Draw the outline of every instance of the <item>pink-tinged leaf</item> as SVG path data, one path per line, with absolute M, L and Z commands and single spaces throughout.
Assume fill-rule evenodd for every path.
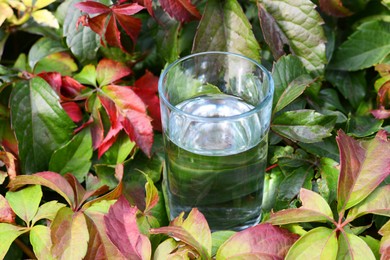
M 76 123 L 80 122 L 83 118 L 83 114 L 80 108 L 76 102 L 65 102 L 61 103 L 62 108 L 63 108 L 72 120 L 72 121 Z
M 368 260 L 374 260 L 376 259 L 373 253 L 370 248 L 364 240 L 357 236 L 353 234 L 346 232 L 342 232 L 340 236 L 339 237 L 339 246 L 337 255 L 337 259 L 341 259 Z
M 47 172 L 42 172 L 31 175 L 21 175 L 17 176 L 14 180 L 11 180 L 7 187 L 12 191 L 18 190 L 20 188 L 26 185 L 39 185 L 44 186 L 53 190 L 63 197 L 67 202 L 70 206 L 75 205 L 75 199 L 74 192 L 71 185 L 67 181 L 64 177 L 59 174 L 54 172 L 46 171 Z
M 388 141 L 386 132 L 382 129 L 377 133 L 376 137 L 368 141 L 358 141 L 348 136 L 342 131 L 340 130 L 336 139 L 339 147 L 340 155 L 340 171 L 337 194 L 338 200 L 338 211 L 346 210 L 357 204 L 366 198 L 390 173 L 390 142 Z
M 108 237 L 111 241 L 127 259 L 144 259 L 146 260 L 151 258 L 151 245 L 149 239 L 144 235 L 140 233 L 137 225 L 136 216 L 138 209 L 135 207 L 131 207 L 125 197 L 121 196 L 116 203 L 112 205 L 107 215 L 105 215 L 104 220 L 105 225 Z
M 137 110 L 135 111 L 146 113 L 146 108 L 145 104 L 139 96 L 129 87 L 125 86 L 111 85 L 107 85 L 102 88 L 102 90 L 110 99 L 114 101 L 119 110 L 123 113 L 124 115 L 126 110 Z
M 76 80 L 71 77 L 67 76 L 63 76 L 62 79 L 61 93 L 62 99 L 75 100 L 82 100 L 86 98 L 80 97 L 82 93 L 86 91 L 88 88 L 83 85 Z
M 99 84 L 99 86 L 104 86 L 114 82 L 124 77 L 129 75 L 131 73 L 131 69 L 127 66 L 125 64 L 108 59 L 107 60 L 106 58 L 101 60 L 98 64 L 96 69 L 97 81 Z
M 221 245 L 217 252 L 216 258 L 219 259 L 284 259 L 289 249 L 299 237 L 299 236 L 279 227 L 268 224 L 260 224 L 239 232 L 233 235 Z
M 319 5 L 322 11 L 323 11 L 329 15 L 337 17 L 344 17 L 349 16 L 353 14 L 351 11 L 344 7 L 342 1 L 340 0 L 319 0 Z
M 53 221 L 58 211 L 62 208 L 66 206 L 65 204 L 59 203 L 57 201 L 53 200 L 45 203 L 39 207 L 37 212 L 31 222 L 31 226 L 34 226 L 38 220 L 46 220 Z
M 136 3 L 132 3 L 130 4 L 126 4 L 116 5 L 112 7 L 112 11 L 114 14 L 131 15 L 135 14 L 139 12 L 145 8 L 145 7 L 142 6 Z
M 16 163 L 15 165 L 16 159 L 12 153 L 8 152 L 0 151 L 0 162 L 2 162 L 5 166 L 7 170 L 7 175 L 9 176 L 10 180 L 15 179 L 17 175 L 16 168 Z
M 378 232 L 381 236 L 382 234 L 382 238 L 380 242 L 380 249 L 379 251 L 381 255 L 381 260 L 390 259 L 390 221 L 387 221 L 387 223 L 381 227 L 381 228 Z
M 390 201 L 388 197 L 390 193 L 390 185 L 379 187 L 375 190 L 367 197 L 361 202 L 349 210 L 346 221 L 350 222 L 351 221 L 361 216 L 368 214 L 374 214 L 386 216 L 390 216 Z
M 160 101 L 158 95 L 158 77 L 154 76 L 151 72 L 147 71 L 142 77 L 135 81 L 134 85 L 133 90 L 142 100 L 146 104 L 148 112 L 152 119 L 153 119 L 152 124 L 154 129 L 161 132 L 162 131 L 161 120 Z
M 337 255 L 338 248 L 338 244 L 337 235 L 335 231 L 324 227 L 319 227 L 311 230 L 301 237 L 293 244 L 288 253 L 285 259 L 287 260 L 304 259 L 336 259 Z
M 56 216 L 51 225 L 51 239 L 53 244 L 52 248 L 52 252 L 53 256 L 57 259 L 83 259 L 87 252 L 88 246 L 89 236 L 87 223 L 85 217 L 83 213 L 79 212 L 74 213 L 70 208 L 65 207 L 60 209 Z
M 322 196 L 315 192 L 302 188 L 300 192 L 300 198 L 303 205 L 299 208 L 294 208 L 282 210 L 275 213 L 271 213 L 269 220 L 267 222 L 277 225 L 281 225 L 294 223 L 305 222 L 324 222 L 328 221 L 330 222 L 334 222 L 333 218 L 333 214 L 330 207 Z
M 160 0 L 161 7 L 172 17 L 181 22 L 188 22 L 194 20 L 200 19 L 201 17 L 200 13 L 199 12 L 196 7 L 192 4 L 190 0 Z
M 11 224 L 15 222 L 15 214 L 11 207 L 10 206 L 7 200 L 0 194 L 0 223 L 11 223 Z
M 100 145 L 104 138 L 104 128 L 101 116 L 100 111 L 99 111 L 102 105 L 96 94 L 90 96 L 87 100 L 86 105 L 86 110 L 91 113 L 90 119 L 84 124 L 81 128 L 88 126 L 92 127 L 91 128 L 91 131 L 93 147 L 95 149 L 97 149 Z
M 52 260 L 56 259 L 52 256 L 51 252 L 51 248 L 52 244 L 50 233 L 50 227 L 45 226 L 41 225 L 37 225 L 32 227 L 30 231 L 30 241 L 33 248 L 34 253 L 38 260 L 39 259 Z
M 371 113 L 375 118 L 380 120 L 390 118 L 390 110 L 385 109 L 384 107 L 379 107 L 379 109 L 371 110 Z
M 87 1 L 85 2 L 79 2 L 74 5 L 77 8 L 86 13 L 91 14 L 99 14 L 104 13 L 111 12 L 111 9 L 107 6 L 98 2 L 94 1 Z
M 184 212 L 172 221 L 168 227 L 162 227 L 155 229 L 151 229 L 150 232 L 152 234 L 166 234 L 176 239 L 179 239 L 186 244 L 194 248 L 200 255 L 202 259 L 209 259 L 211 255 L 211 249 L 212 243 L 211 232 L 207 221 L 204 216 L 198 209 L 193 208 L 186 219 L 184 221 Z

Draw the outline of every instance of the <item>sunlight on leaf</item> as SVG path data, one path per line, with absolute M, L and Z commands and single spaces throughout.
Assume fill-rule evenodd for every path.
M 107 86 L 105 85 L 111 84 L 120 79 L 130 74 L 131 73 L 131 69 L 127 66 L 125 64 L 108 59 L 102 59 L 98 64 L 96 68 L 96 79 L 100 87 Z
M 284 229 L 268 224 L 260 224 L 258 225 L 236 233 L 229 238 L 218 250 L 216 258 L 219 259 L 283 259 L 286 255 L 289 249 L 299 236 L 291 233 Z
M 1 240 L 0 247 L 0 259 L 4 259 L 4 257 L 9 249 L 9 248 L 14 240 L 22 234 L 28 232 L 28 229 L 27 229 L 23 227 L 19 227 L 11 224 L 5 223 L 0 223 L 0 242 Z
M 337 257 L 337 259 L 343 259 L 366 260 L 375 260 L 375 257 L 373 253 L 367 244 L 359 237 L 353 234 L 347 232 L 343 232 L 339 237 L 339 247 Z
M 34 225 L 37 221 L 45 219 L 51 221 L 54 219 L 58 211 L 62 208 L 66 206 L 65 204 L 57 202 L 58 201 L 49 201 L 40 206 L 36 214 L 32 220 L 32 225 Z
M 30 241 L 32 245 L 35 256 L 36 255 L 37 259 L 45 259 L 49 260 L 56 259 L 52 256 L 51 252 L 51 248 L 52 244 L 50 233 L 50 227 L 45 226 L 41 225 L 38 225 L 33 227 L 30 231 Z

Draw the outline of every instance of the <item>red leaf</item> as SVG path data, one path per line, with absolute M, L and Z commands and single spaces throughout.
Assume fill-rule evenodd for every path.
M 90 14 L 98 14 L 107 13 L 111 11 L 109 7 L 105 5 L 98 2 L 92 1 L 87 1 L 85 2 L 80 2 L 75 4 L 74 6 L 84 12 Z
M 38 74 L 38 76 L 44 79 L 52 88 L 59 96 L 61 95 L 62 77 L 60 73 L 56 72 L 49 72 L 47 73 L 42 73 Z
M 96 77 L 98 82 L 101 87 L 106 85 L 111 84 L 126 76 L 128 76 L 132 72 L 130 68 L 124 64 L 116 61 L 105 58 L 105 59 L 100 60 L 96 68 Z
M 15 218 L 16 216 L 14 212 L 10 206 L 7 200 L 0 194 L 0 223 L 8 223 L 12 224 L 15 223 Z
M 77 123 L 78 122 L 79 122 L 83 119 L 83 115 L 81 110 L 79 106 L 78 106 L 76 102 L 65 102 L 61 103 L 61 105 L 66 112 L 73 121 Z
M 146 71 L 145 75 L 138 79 L 134 84 L 133 90 L 142 100 L 147 106 L 148 111 L 153 120 L 152 123 L 154 129 L 161 132 L 162 130 L 161 122 L 160 101 L 158 97 L 158 77 L 154 76 L 150 71 Z
M 10 180 L 15 179 L 17 175 L 16 166 L 16 159 L 13 154 L 8 152 L 2 151 L 0 151 L 0 162 L 2 162 L 5 166 L 7 170 L 7 175 L 9 176 Z
M 111 241 L 127 259 L 151 259 L 151 245 L 149 239 L 145 235 L 141 234 L 137 225 L 136 213 L 138 211 L 136 207 L 131 207 L 125 197 L 121 196 L 114 205 L 112 205 L 107 215 L 104 216 L 104 221 L 108 237 Z
M 390 118 L 390 110 L 386 110 L 384 107 L 380 107 L 379 109 L 372 110 L 371 113 L 375 118 L 380 120 Z
M 196 8 L 191 2 L 190 0 L 160 0 L 161 7 L 172 17 L 179 21 L 183 22 L 187 22 L 201 18 L 201 16 L 199 12 Z
M 340 0 L 319 0 L 319 5 L 322 11 L 323 11 L 329 15 L 335 16 L 338 17 L 344 17 L 349 16 L 353 14 L 351 11 L 344 7 L 342 1 Z
M 237 233 L 232 236 L 223 244 L 222 244 L 217 253 L 217 258 L 224 259 L 278 259 L 284 259 L 289 249 L 299 237 L 299 236 L 281 228 L 266 223 L 264 224 L 260 224 Z
M 136 3 L 133 3 L 129 4 L 124 4 L 112 7 L 112 11 L 114 14 L 131 15 L 135 14 L 144 9 L 144 7 Z
M 140 31 L 142 26 L 142 23 L 140 19 L 120 14 L 115 14 L 115 18 L 120 25 L 125 31 L 127 35 L 131 38 L 133 42 L 136 42 Z
M 87 88 L 76 80 L 71 77 L 67 76 L 63 76 L 65 77 L 62 77 L 62 85 L 60 91 L 60 92 L 62 96 L 63 97 L 74 100 L 76 98 L 85 90 L 87 89 Z

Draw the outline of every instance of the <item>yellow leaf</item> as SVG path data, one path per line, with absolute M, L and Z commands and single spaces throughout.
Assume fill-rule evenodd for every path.
M 54 28 L 58 29 L 59 27 L 58 21 L 57 20 L 53 14 L 49 11 L 45 9 L 43 10 L 34 11 L 32 14 L 33 19 L 38 23 L 44 25 Z
M 17 10 L 22 12 L 26 11 L 26 8 L 27 10 L 25 3 L 24 5 L 21 1 L 13 0 L 8 0 L 8 4 L 13 8 Z
M 45 7 L 49 5 L 54 2 L 56 1 L 54 0 L 35 0 L 37 1 L 31 0 L 22 0 L 24 4 L 28 7 L 33 7 L 33 10 L 37 10 Z
M 1 9 L 0 16 L 0 26 L 2 25 L 5 20 L 13 15 L 13 11 L 11 7 L 7 4 L 3 2 L 0 2 L 0 11 Z

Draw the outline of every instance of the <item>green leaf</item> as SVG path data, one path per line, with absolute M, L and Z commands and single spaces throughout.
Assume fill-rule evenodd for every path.
M 172 252 L 174 252 L 177 247 L 179 242 L 178 242 L 173 238 L 168 238 L 161 243 L 159 244 L 154 253 L 153 259 L 156 260 L 163 260 L 170 259 L 169 256 Z M 177 257 L 176 259 L 180 260 L 178 259 L 181 259 Z
M 366 94 L 367 84 L 365 76 L 366 74 L 364 70 L 351 72 L 347 71 L 333 70 L 327 70 L 325 76 L 327 81 L 328 81 L 334 86 L 338 89 L 345 99 L 349 101 L 351 105 L 356 109 L 362 100 L 363 101 Z
M 60 53 L 54 53 L 49 55 L 37 62 L 34 69 L 34 73 L 36 74 L 44 72 L 57 72 L 64 76 L 71 76 L 73 72 L 77 71 L 78 68 L 76 63 L 72 57 L 68 53 L 62 52 Z
M 39 205 L 42 198 L 42 192 L 41 187 L 37 185 L 33 185 L 25 188 L 18 191 L 8 191 L 6 195 L 6 200 L 7 198 L 9 204 L 17 216 L 18 216 L 29 226 L 31 221 L 36 214 L 38 210 Z
M 390 217 L 390 202 L 387 197 L 390 193 L 390 185 L 388 185 L 379 187 L 371 193 L 361 202 L 349 210 L 346 221 L 351 221 L 357 218 L 367 214 L 376 214 Z
M 233 231 L 229 231 L 225 230 L 227 231 L 217 231 L 212 233 L 212 251 L 211 256 L 215 256 L 217 252 L 221 245 L 233 235 L 237 232 Z
M 74 124 L 67 114 L 60 105 L 58 96 L 46 81 L 39 77 L 35 77 L 28 81 L 21 81 L 17 83 L 13 89 L 11 97 L 11 107 L 12 123 L 19 145 L 19 153 L 22 172 L 29 174 L 43 170 L 47 170 L 50 158 L 54 151 L 58 149 L 69 140 L 73 133 Z
M 40 206 L 36 214 L 32 220 L 32 225 L 33 225 L 38 221 L 44 219 L 51 221 L 54 219 L 58 211 L 62 208 L 66 206 L 65 204 L 57 202 L 58 201 L 49 201 Z
M 286 260 L 305 259 L 335 259 L 337 255 L 338 245 L 337 237 L 336 232 L 332 230 L 325 227 L 319 227 L 309 231 L 298 240 L 290 249 L 286 257 Z
M 329 206 L 325 200 L 322 196 L 315 192 L 305 189 L 301 189 L 300 197 L 302 204 L 301 208 L 292 208 L 279 211 L 275 213 L 271 213 L 270 218 L 266 221 L 275 225 L 282 225 L 294 223 L 307 222 L 324 222 L 328 221 L 330 222 L 334 222 L 333 218 L 333 214 Z
M 336 161 L 339 161 L 339 154 L 337 144 L 334 137 L 324 138 L 322 142 L 311 143 L 309 144 L 301 142 L 297 144 L 306 151 L 312 154 L 316 155 L 320 157 L 327 157 L 332 159 Z
M 284 259 L 290 246 L 298 239 L 299 236 L 281 228 L 266 223 L 264 224 L 260 224 L 242 231 L 236 233 L 229 238 L 219 249 L 216 256 L 216 259 Z
M 294 141 L 309 143 L 320 142 L 324 138 L 331 136 L 331 132 L 333 128 L 336 121 L 336 117 L 323 115 L 312 110 L 297 110 L 295 111 L 291 111 L 285 112 L 281 114 L 274 118 L 272 122 L 271 129 L 278 134 Z
M 359 237 L 353 234 L 346 232 L 342 232 L 340 236 L 339 237 L 339 247 L 337 256 L 337 260 L 375 260 L 375 257 L 369 246 Z
M 260 47 L 252 31 L 252 27 L 244 13 L 240 4 L 235 0 L 221 1 L 217 0 L 208 1 L 203 15 L 197 30 L 193 46 L 192 53 L 195 53 L 205 51 L 224 51 L 238 53 L 260 62 Z
M 72 77 L 76 80 L 82 84 L 90 85 L 96 87 L 97 87 L 96 74 L 96 67 L 90 63 L 82 68 L 81 72 L 80 72 Z
M 383 123 L 383 120 L 379 120 L 375 119 L 372 115 L 368 115 L 366 116 L 351 116 L 348 123 L 349 123 L 348 128 L 348 134 L 349 134 L 355 137 L 366 137 L 370 136 L 374 134 L 380 130 Z
M 78 133 L 66 144 L 54 152 L 50 159 L 49 166 L 49 170 L 55 172 L 59 173 L 63 175 L 67 173 L 71 173 L 77 178 L 79 182 L 83 182 L 83 181 L 88 173 L 92 164 L 91 160 L 93 153 L 91 132 L 89 128 L 87 128 L 82 131 Z
M 322 180 L 324 180 L 326 185 L 328 189 L 328 193 L 327 198 L 328 204 L 330 204 L 336 199 L 337 193 L 337 186 L 339 174 L 340 174 L 339 163 L 331 159 L 324 157 L 320 159 L 320 164 L 319 168 Z
M 379 248 L 380 250 L 380 241 L 372 237 L 367 235 L 368 236 L 360 236 L 361 239 L 368 245 L 375 256 L 375 259 L 380 259 Z
M 172 20 L 172 24 L 166 28 L 162 27 L 159 27 L 159 30 L 157 36 L 158 41 L 157 42 L 157 50 L 167 63 L 171 63 L 175 61 L 179 56 L 180 52 L 179 43 L 179 39 L 180 27 L 181 23 Z
M 102 163 L 110 164 L 111 165 L 115 165 L 121 163 L 123 163 L 128 157 L 134 149 L 136 144 L 130 140 L 130 138 L 122 131 L 123 132 L 119 132 L 118 136 L 114 144 L 105 152 L 101 158 Z
M 22 234 L 28 232 L 28 229 L 23 227 L 19 227 L 11 224 L 5 223 L 0 223 L 0 242 L 1 240 L 0 247 L 0 259 L 4 259 L 4 257 L 6 254 L 13 241 Z
M 390 52 L 390 23 L 378 20 L 374 20 L 362 24 L 351 34 L 347 41 L 344 42 L 336 51 L 329 65 L 329 68 L 350 71 L 355 71 L 368 68 L 381 62 Z
M 45 226 L 41 225 L 38 225 L 33 227 L 30 231 L 30 241 L 33 248 L 34 254 L 36 255 L 37 259 L 49 259 L 47 260 L 56 259 L 52 256 L 51 252 L 51 248 L 52 244 L 50 233 L 50 227 Z
M 78 20 L 82 13 L 79 9 L 75 8 L 68 8 L 67 10 L 65 19 L 63 27 L 63 34 L 66 40 L 66 43 L 72 52 L 82 64 L 86 64 L 89 62 L 96 60 L 96 54 L 100 45 L 99 39 L 99 35 L 92 31 L 89 27 L 83 26 L 76 26 Z M 74 0 L 68 5 L 73 7 L 75 3 L 80 2 L 80 0 Z
M 303 188 L 307 182 L 311 183 L 311 181 L 314 175 L 314 172 L 311 165 L 307 165 L 296 168 L 295 170 L 294 170 L 282 180 L 278 188 L 277 199 L 279 200 L 286 201 L 290 201 L 297 195 L 298 195 L 301 190 L 302 186 Z
M 315 5 L 309 0 L 298 0 L 294 1 L 282 0 L 261 0 L 260 2 L 268 13 L 273 16 L 282 33 L 283 32 L 289 43 L 290 52 L 299 57 L 302 62 L 309 72 L 315 76 L 322 75 L 323 73 L 326 61 L 325 50 L 325 42 L 326 40 L 324 31 L 321 25 L 324 23 L 322 19 L 315 9 Z
M 82 212 L 78 212 L 74 213 L 70 208 L 66 207 L 60 209 L 58 213 L 53 221 L 51 225 L 51 237 L 53 245 L 52 250 L 53 257 L 56 259 L 83 259 L 87 252 L 88 246 L 89 236 L 88 229 L 85 217 Z
M 273 114 L 279 111 L 285 107 L 301 95 L 304 91 L 313 81 L 312 77 L 308 75 L 306 70 L 299 58 L 295 56 L 289 55 L 280 58 L 275 64 L 273 68 L 272 76 L 274 80 L 275 89 L 273 103 Z
M 390 147 L 386 132 L 382 130 L 378 132 L 375 138 L 367 141 L 358 141 L 348 136 L 340 130 L 336 139 L 338 143 L 340 151 L 340 163 L 341 167 L 337 193 L 338 207 L 339 213 L 344 209 L 348 209 L 365 199 L 390 173 L 390 157 L 388 156 L 390 153 Z
M 383 236 L 380 242 L 380 253 L 384 259 L 388 258 L 390 255 L 390 221 L 389 219 L 381 228 L 378 232 L 379 234 Z
M 34 43 L 34 44 L 30 49 L 28 55 L 29 66 L 33 69 L 38 62 L 45 57 L 46 57 L 51 54 L 64 51 L 67 49 L 61 45 L 61 42 L 47 37 L 43 37 Z
M 184 212 L 174 219 L 168 227 L 162 227 L 155 229 L 151 229 L 150 232 L 152 234 L 166 234 L 177 239 L 181 240 L 195 249 L 200 255 L 202 259 L 209 259 L 211 255 L 212 239 L 210 229 L 206 220 L 204 216 L 200 213 L 198 209 L 193 208 L 186 219 L 184 219 Z

